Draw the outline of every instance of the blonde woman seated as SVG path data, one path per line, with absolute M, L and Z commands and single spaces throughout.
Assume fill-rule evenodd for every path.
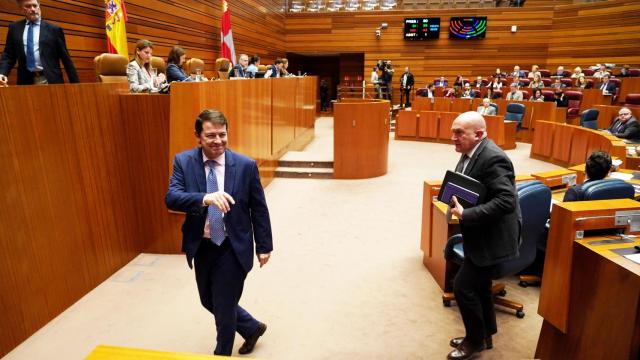
M 536 89 L 534 92 L 534 94 L 530 97 L 530 101 L 535 102 L 544 102 L 545 99 L 543 95 L 542 96 L 542 92 L 540 89 Z
M 574 70 L 572 76 L 571 74 L 571 78 L 575 78 L 574 79 L 581 77 L 581 76 L 584 77 L 584 73 L 583 75 L 581 67 L 576 67 Z
M 585 77 L 584 74 L 580 74 L 582 75 L 577 78 L 576 79 L 574 85 L 575 88 L 585 89 L 590 88 L 590 84 L 589 83 Z
M 544 88 L 544 83 L 543 83 L 539 74 L 535 74 L 537 75 L 534 75 L 533 80 L 530 82 L 529 87 L 530 88 L 535 90 Z
M 537 75 L 541 78 L 541 74 L 539 71 L 539 66 L 537 65 L 532 65 L 531 71 L 529 73 L 527 77 L 530 79 L 534 79 L 534 76 Z
M 156 75 L 152 74 L 151 61 L 153 50 L 153 43 L 145 39 L 140 39 L 136 44 L 135 54 L 133 60 L 127 65 L 127 74 L 130 91 L 135 93 L 142 92 L 156 92 L 160 91 L 162 85 L 166 79 L 164 74 L 160 73 Z

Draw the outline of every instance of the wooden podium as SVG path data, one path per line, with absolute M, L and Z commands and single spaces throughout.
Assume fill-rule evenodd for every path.
M 639 229 L 635 229 L 635 218 L 640 217 L 640 203 L 629 199 L 561 203 L 555 204 L 552 212 L 538 312 L 544 319 L 536 351 L 535 357 L 541 359 L 638 359 L 640 348 L 640 265 L 615 252 L 633 250 L 634 245 L 640 245 L 639 239 L 624 240 L 616 236 L 588 236 L 576 239 L 584 231 L 618 228 L 628 234 L 638 234 Z
M 381 176 L 387 173 L 388 164 L 389 124 L 389 101 L 379 101 L 374 100 L 357 102 L 345 101 L 334 103 L 334 179 L 360 179 Z

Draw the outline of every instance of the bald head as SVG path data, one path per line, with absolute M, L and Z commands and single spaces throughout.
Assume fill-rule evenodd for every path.
M 472 151 L 475 146 L 486 137 L 486 123 L 482 115 L 473 111 L 460 114 L 454 121 L 451 128 L 452 134 L 452 139 L 454 143 L 456 151 L 461 153 L 468 154 Z

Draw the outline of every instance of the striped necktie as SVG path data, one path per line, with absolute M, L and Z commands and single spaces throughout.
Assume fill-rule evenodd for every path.
M 30 21 L 26 23 L 28 27 L 27 32 L 27 48 L 26 57 L 27 69 L 32 72 L 36 71 L 35 49 L 34 38 L 34 29 L 35 23 Z
M 221 210 L 216 205 L 208 205 L 208 216 L 210 231 L 210 236 L 213 243 L 217 245 L 221 245 L 225 238 L 224 229 L 224 224 Z M 207 160 L 207 164 L 209 167 L 209 173 L 207 177 L 207 193 L 213 193 L 219 191 L 215 170 L 216 162 L 212 160 Z

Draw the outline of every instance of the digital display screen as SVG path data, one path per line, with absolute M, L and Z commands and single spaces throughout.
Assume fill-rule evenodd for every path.
M 482 39 L 486 37 L 487 23 L 487 17 L 451 17 L 450 21 L 449 34 L 449 39 Z
M 410 40 L 439 39 L 440 30 L 440 18 L 405 18 L 404 23 L 404 40 Z

